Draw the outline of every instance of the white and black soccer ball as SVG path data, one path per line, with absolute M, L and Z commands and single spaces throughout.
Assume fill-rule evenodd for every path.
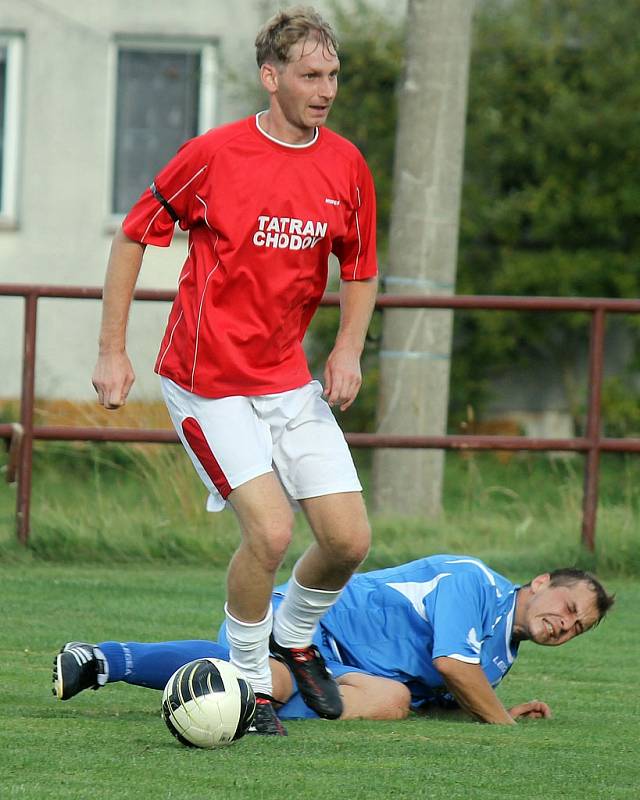
M 171 733 L 183 744 L 191 747 L 212 748 L 233 743 L 247 732 L 255 713 L 256 703 L 253 690 L 241 673 L 229 662 L 213 658 L 200 658 L 180 667 L 169 680 L 163 692 L 162 705 L 162 716 Z

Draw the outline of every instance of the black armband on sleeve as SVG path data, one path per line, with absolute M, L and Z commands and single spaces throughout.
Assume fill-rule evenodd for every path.
M 173 208 L 170 204 L 159 191 L 156 186 L 154 181 L 150 186 L 150 190 L 153 195 L 157 200 L 165 209 L 171 218 L 174 222 L 178 222 L 179 218 L 177 214 Z

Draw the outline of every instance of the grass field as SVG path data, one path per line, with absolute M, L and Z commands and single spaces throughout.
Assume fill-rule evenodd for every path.
M 61 644 L 70 639 L 152 640 L 213 637 L 221 616 L 225 567 L 238 539 L 232 514 L 206 515 L 202 489 L 180 449 L 164 447 L 79 446 L 48 443 L 37 447 L 32 499 L 32 533 L 28 549 L 17 547 L 14 537 L 15 489 L 0 482 L 0 597 L 3 619 L 0 659 L 3 723 L 0 727 L 0 798 L 79 798 L 269 798 L 303 797 L 476 799 L 521 796 L 531 800 L 561 798 L 617 800 L 640 797 L 640 731 L 638 611 L 640 607 L 640 458 L 604 458 L 596 554 L 585 553 L 579 541 L 582 486 L 582 460 L 519 456 L 502 463 L 492 455 L 448 456 L 443 515 L 435 521 L 373 518 L 374 543 L 366 567 L 374 568 L 437 552 L 473 553 L 518 581 L 565 563 L 596 568 L 619 598 L 615 609 L 599 629 L 559 649 L 523 644 L 522 655 L 498 692 L 507 706 L 533 697 L 548 701 L 555 713 L 554 720 L 524 722 L 509 731 L 448 717 L 417 718 L 392 723 L 307 721 L 288 723 L 290 738 L 276 741 L 247 737 L 227 750 L 194 752 L 178 745 L 159 718 L 160 693 L 119 684 L 60 703 L 51 696 L 51 660 Z M 287 570 L 310 539 L 303 520 L 299 519 Z M 367 454 L 359 454 L 361 473 L 367 484 Z
M 640 583 L 627 578 L 610 579 L 608 588 L 618 591 L 618 604 L 599 628 L 559 649 L 524 644 L 518 662 L 498 691 L 506 705 L 534 697 L 548 701 L 555 713 L 554 720 L 524 722 L 509 730 L 456 719 L 413 717 L 398 723 L 304 721 L 289 723 L 289 738 L 281 740 L 248 737 L 220 751 L 190 751 L 174 741 L 159 717 L 159 692 L 118 684 L 61 703 L 50 696 L 51 660 L 60 645 L 71 637 L 96 641 L 112 638 L 147 640 L 211 636 L 221 615 L 223 572 L 218 569 L 151 564 L 114 567 L 31 563 L 0 564 L 0 597 L 3 619 L 0 659 L 2 701 L 0 797 L 30 800 L 84 798 L 284 798 L 289 797 L 478 799 L 504 797 L 636 800 L 640 783 L 640 708 L 638 686 Z

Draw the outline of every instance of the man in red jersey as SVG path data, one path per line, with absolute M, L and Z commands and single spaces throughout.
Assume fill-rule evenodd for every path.
M 135 377 L 125 347 L 127 317 L 146 245 L 169 246 L 176 222 L 189 233 L 188 253 L 155 367 L 173 423 L 209 493 L 208 508 L 215 512 L 230 503 L 240 523 L 241 541 L 229 567 L 225 611 L 231 661 L 247 676 L 257 695 L 256 733 L 286 735 L 272 707 L 269 652 L 291 668 L 307 705 L 326 718 L 339 718 L 343 707 L 337 687 L 312 639 L 319 619 L 332 605 L 369 548 L 370 534 L 361 488 L 348 448 L 329 407 L 349 408 L 361 387 L 360 357 L 376 294 L 375 195 L 371 175 L 361 154 L 351 143 L 323 127 L 337 92 L 339 62 L 334 32 L 313 9 L 297 7 L 277 14 L 257 33 L 256 50 L 261 81 L 269 96 L 269 110 L 203 134 L 186 143 L 141 196 L 114 237 L 105 283 L 99 355 L 93 378 L 100 404 L 113 409 L 123 406 Z M 341 316 L 338 334 L 324 371 L 324 390 L 310 375 L 302 346 L 303 336 L 325 290 L 330 253 L 339 259 L 341 275 Z M 284 600 L 274 616 L 270 602 L 275 575 L 290 542 L 293 518 L 290 500 L 300 503 L 316 539 L 296 565 Z

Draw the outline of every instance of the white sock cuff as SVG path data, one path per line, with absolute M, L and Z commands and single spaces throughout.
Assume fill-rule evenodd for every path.
M 307 647 L 312 641 L 319 619 L 337 602 L 343 589 L 337 590 L 314 589 L 302 586 L 292 573 L 284 599 L 277 611 L 274 619 L 273 634 L 277 643 L 284 647 Z
M 228 608 L 228 603 L 225 603 L 224 608 L 225 616 L 234 623 L 243 626 L 256 628 L 263 625 L 272 619 L 273 613 L 273 608 L 270 603 L 266 616 L 263 620 L 256 622 L 247 622 L 239 620 L 231 614 Z
M 342 592 L 343 588 L 337 590 L 319 589 L 307 587 L 303 586 L 297 579 L 295 575 L 295 566 L 290 579 L 294 586 L 294 591 L 300 596 L 305 598 L 310 604 L 314 605 L 318 603 L 322 605 L 332 605 L 338 598 Z
M 258 622 L 247 622 L 239 620 L 229 612 L 227 603 L 225 603 L 224 610 L 227 621 L 227 634 L 242 631 L 242 639 L 248 643 L 267 640 L 272 627 L 273 619 L 273 611 L 271 603 L 264 619 Z

